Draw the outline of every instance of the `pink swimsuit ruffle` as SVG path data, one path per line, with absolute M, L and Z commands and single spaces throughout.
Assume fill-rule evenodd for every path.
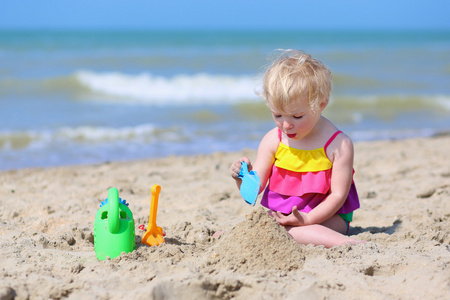
M 326 194 L 330 188 L 331 182 L 331 169 L 322 171 L 301 173 L 280 168 L 279 168 L 274 165 L 272 169 L 269 185 L 269 189 L 274 192 L 284 195 L 296 195 L 301 196 L 310 193 L 315 193 Z

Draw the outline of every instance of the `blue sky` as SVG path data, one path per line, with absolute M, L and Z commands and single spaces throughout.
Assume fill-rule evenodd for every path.
M 166 29 L 202 28 L 221 29 L 450 29 L 450 0 L 294 0 L 176 0 L 172 1 L 164 0 L 0 0 L 0 29 L 28 28 L 77 29 L 108 29 L 112 28 Z

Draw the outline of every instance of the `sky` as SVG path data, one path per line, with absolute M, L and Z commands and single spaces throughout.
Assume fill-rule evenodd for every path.
M 444 0 L 246 0 L 129 0 L 0 0 L 0 29 L 285 29 L 390 29 L 394 30 L 415 29 L 441 29 L 450 30 L 450 0 Z

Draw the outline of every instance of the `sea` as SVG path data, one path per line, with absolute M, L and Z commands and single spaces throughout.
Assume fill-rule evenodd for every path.
M 2 30 L 0 36 L 0 170 L 125 161 L 137 159 L 236 151 L 246 148 L 257 149 L 261 139 L 274 125 L 271 115 L 258 93 L 261 88 L 261 75 L 278 49 L 300 49 L 324 62 L 333 72 L 333 88 L 330 103 L 323 114 L 356 142 L 431 136 L 450 133 L 450 31 L 356 31 L 177 30 Z

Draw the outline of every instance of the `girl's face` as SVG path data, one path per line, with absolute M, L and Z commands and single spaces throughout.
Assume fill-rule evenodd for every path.
M 319 111 L 312 111 L 309 102 L 306 100 L 300 100 L 292 103 L 281 112 L 274 108 L 272 104 L 269 105 L 272 115 L 277 127 L 291 139 L 295 140 L 299 140 L 309 135 L 313 131 L 321 116 L 321 112 L 326 104 L 321 104 Z

